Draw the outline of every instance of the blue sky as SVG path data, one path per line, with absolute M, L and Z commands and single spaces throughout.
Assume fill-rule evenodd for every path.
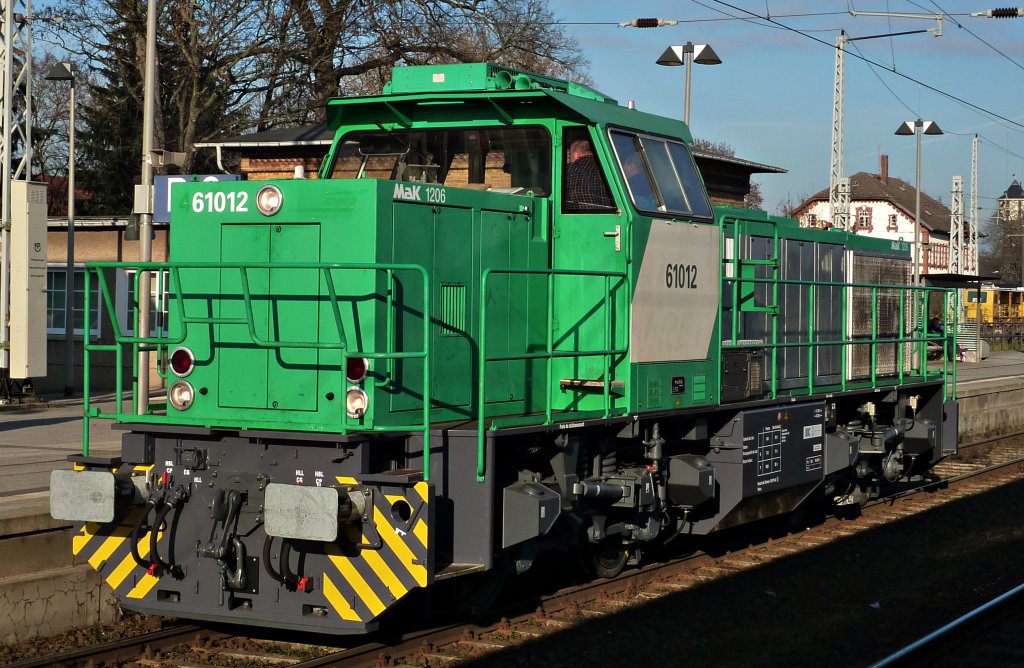
M 980 219 L 986 220 L 1012 179 L 1024 177 L 1024 19 L 970 18 L 970 12 L 1005 6 L 949 0 L 808 1 L 730 0 L 728 5 L 710 0 L 668 2 L 655 0 L 618 5 L 587 0 L 551 0 L 550 8 L 588 55 L 594 87 L 623 103 L 632 98 L 641 110 L 682 119 L 684 68 L 658 66 L 654 62 L 669 44 L 709 43 L 724 62 L 716 66 L 692 66 L 691 126 L 694 136 L 731 145 L 739 157 L 784 168 L 789 173 L 754 177 L 761 184 L 765 208 L 773 212 L 782 200 L 797 201 L 829 185 L 836 38 L 841 28 L 851 37 L 936 28 L 936 20 L 853 16 L 847 10 L 923 14 L 946 14 L 941 38 L 926 33 L 860 41 L 847 48 L 845 172 L 879 172 L 879 154 L 889 154 L 889 175 L 914 183 L 915 138 L 893 135 L 899 123 L 918 117 L 936 122 L 948 134 L 924 138 L 922 146 L 922 189 L 949 205 L 953 175 L 963 176 L 965 213 L 970 204 L 971 140 L 975 132 L 981 135 L 979 170 Z M 651 29 L 619 28 L 617 22 L 640 17 L 679 19 L 678 26 Z M 780 27 L 765 27 L 765 21 L 732 20 L 728 15 L 750 17 L 745 10 L 821 39 L 826 45 Z M 893 65 L 898 72 L 984 109 L 988 115 L 893 73 Z M 857 52 L 885 66 L 878 69 L 854 57 Z M 835 13 L 797 17 L 784 14 Z

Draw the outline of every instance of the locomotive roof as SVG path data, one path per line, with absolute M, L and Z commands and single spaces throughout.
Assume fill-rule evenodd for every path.
M 621 106 L 614 100 L 584 85 L 485 63 L 393 67 L 393 78 L 380 96 L 330 99 L 327 106 L 328 127 L 336 128 L 343 124 L 380 124 L 412 127 L 422 122 L 438 122 L 438 111 L 451 111 L 453 120 L 496 118 L 506 123 L 557 118 L 630 128 L 692 142 L 692 137 L 688 128 L 683 122 Z

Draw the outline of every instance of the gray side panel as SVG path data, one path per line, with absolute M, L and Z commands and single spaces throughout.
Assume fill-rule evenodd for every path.
M 832 474 L 850 467 L 854 462 L 859 453 L 859 438 L 842 432 L 833 432 L 825 435 L 825 475 Z
M 808 340 L 806 325 L 808 321 L 810 305 L 809 297 L 810 293 L 809 286 L 804 285 L 784 284 L 779 288 L 779 341 L 785 343 L 804 343 Z M 814 244 L 809 242 L 786 239 L 782 241 L 781 276 L 784 281 L 813 281 L 814 263 L 813 251 Z M 800 385 L 807 376 L 807 349 L 800 347 L 783 347 L 776 350 L 777 365 L 780 371 L 780 381 L 795 379 L 796 383 L 779 383 L 783 387 L 795 384 Z
M 488 473 L 484 482 L 476 482 L 477 444 L 476 432 L 434 431 L 431 435 L 431 481 L 436 487 L 434 530 L 432 541 L 439 570 L 449 564 L 481 564 L 488 568 L 492 568 L 497 541 L 495 534 L 495 467 L 493 434 L 488 433 L 486 447 L 486 466 Z M 422 458 L 415 455 L 422 450 L 422 438 L 414 436 L 409 439 L 410 466 L 417 468 L 422 466 Z
M 716 226 L 655 220 L 652 225 L 632 301 L 630 343 L 633 362 L 650 362 L 707 359 L 711 344 L 711 336 L 719 307 L 720 275 L 720 230 Z
M 818 286 L 815 290 L 815 336 L 817 342 L 842 341 L 842 288 Z M 815 280 L 820 283 L 845 283 L 845 268 L 843 264 L 843 247 L 829 244 L 817 244 L 816 257 Z M 839 345 L 818 345 L 815 350 L 815 385 L 840 383 L 842 351 Z
M 511 546 L 546 534 L 559 516 L 561 508 L 561 498 L 557 493 L 538 483 L 518 482 L 505 488 L 503 494 L 502 547 L 507 548 Z

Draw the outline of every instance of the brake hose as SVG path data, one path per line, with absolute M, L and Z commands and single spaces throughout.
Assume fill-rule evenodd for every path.
M 138 552 L 138 545 L 142 528 L 151 511 L 161 502 L 160 498 L 163 494 L 155 494 L 148 499 L 145 510 L 139 516 L 133 527 L 130 538 L 130 549 L 131 555 L 136 564 L 141 567 L 148 570 L 151 565 L 148 561 L 144 561 Z

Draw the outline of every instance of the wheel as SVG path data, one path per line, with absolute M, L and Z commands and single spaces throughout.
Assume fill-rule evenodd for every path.
M 501 594 L 507 579 L 507 572 L 499 568 L 483 573 L 467 576 L 460 578 L 454 596 L 446 603 L 453 606 L 458 613 L 473 616 L 479 616 L 486 615 L 496 602 Z
M 589 570 L 597 577 L 608 579 L 613 578 L 620 574 L 626 565 L 629 554 L 628 550 L 620 541 L 610 540 L 594 545 L 589 545 L 586 550 L 586 564 Z

